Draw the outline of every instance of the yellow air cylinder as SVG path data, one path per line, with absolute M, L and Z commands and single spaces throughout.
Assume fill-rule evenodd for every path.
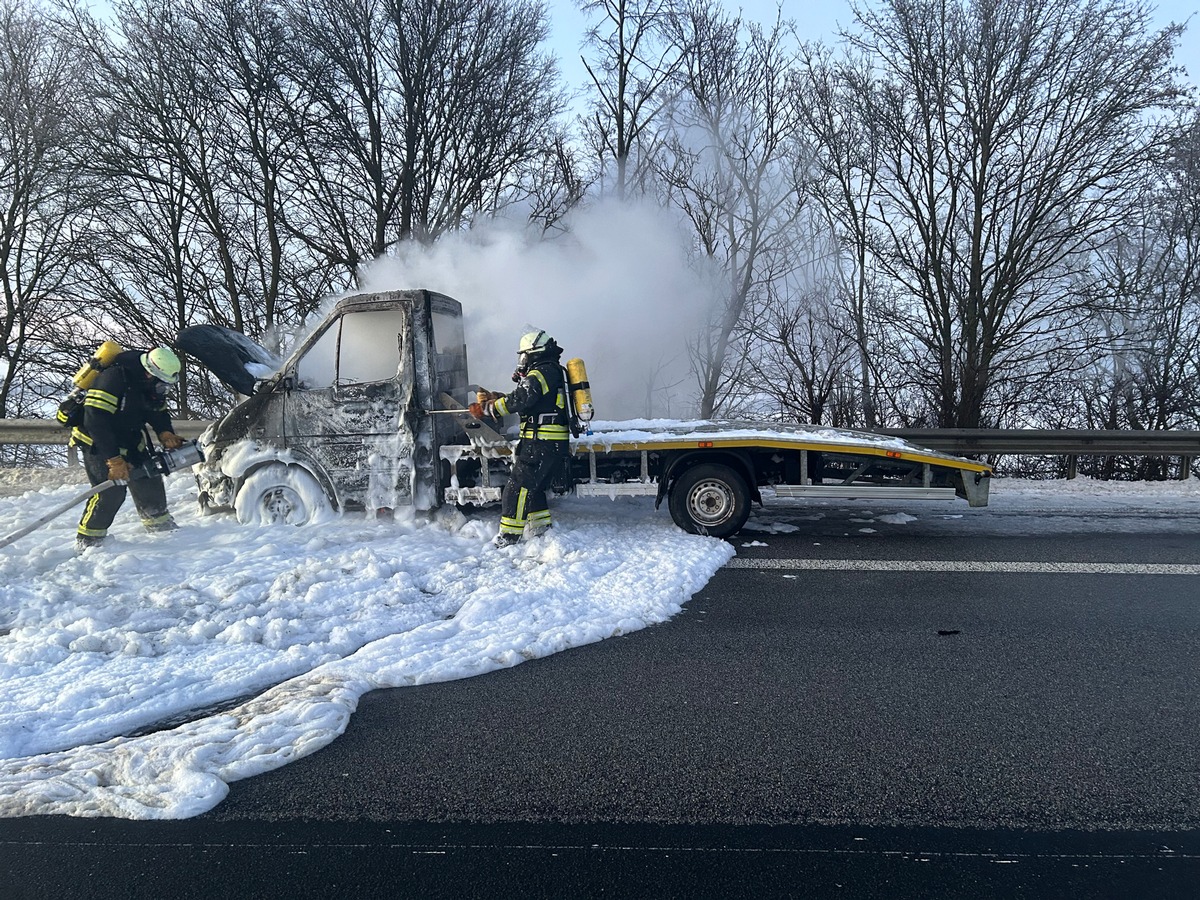
M 568 387 L 571 392 L 572 401 L 577 418 L 586 426 L 592 419 L 594 415 L 594 408 L 587 374 L 584 362 L 579 358 L 573 358 L 566 363 L 568 379 Z
M 72 378 L 73 383 L 79 388 L 85 390 L 93 383 L 100 370 L 114 361 L 117 355 L 124 350 L 116 341 L 106 340 L 98 349 L 92 358 L 82 366 Z

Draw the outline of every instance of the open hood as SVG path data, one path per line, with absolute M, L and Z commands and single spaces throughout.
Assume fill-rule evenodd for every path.
M 282 361 L 244 334 L 218 325 L 207 324 L 185 328 L 178 333 L 175 346 L 201 363 L 228 388 L 236 393 L 247 396 L 252 395 L 256 381 L 270 376 L 281 367 Z

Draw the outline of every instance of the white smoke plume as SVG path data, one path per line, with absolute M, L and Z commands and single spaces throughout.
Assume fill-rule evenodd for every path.
M 495 222 L 466 233 L 444 236 L 432 248 L 407 245 L 394 256 L 374 261 L 362 272 L 361 291 L 429 289 L 449 295 L 463 304 L 471 381 L 495 390 L 509 391 L 519 337 L 531 328 L 546 330 L 564 349 L 563 361 L 580 356 L 587 365 L 598 420 L 656 417 L 684 418 L 695 414 L 695 390 L 686 344 L 706 319 L 714 296 L 715 279 L 705 277 L 688 256 L 686 236 L 662 209 L 603 201 L 569 218 L 566 235 L 536 236 L 511 223 Z

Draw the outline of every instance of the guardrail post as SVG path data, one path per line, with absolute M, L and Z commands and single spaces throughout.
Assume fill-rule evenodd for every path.
M 1067 455 L 1067 479 L 1072 480 L 1076 478 L 1077 474 L 1078 457 L 1074 454 Z
M 1177 479 L 1185 481 L 1191 477 L 1191 470 L 1194 459 L 1192 456 L 1182 456 L 1180 459 L 1180 471 Z

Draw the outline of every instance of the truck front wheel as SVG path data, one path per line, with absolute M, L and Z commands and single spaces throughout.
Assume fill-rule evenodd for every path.
M 311 474 L 297 466 L 280 463 L 272 463 L 254 471 L 245 480 L 235 498 L 235 508 L 238 521 L 243 524 L 278 524 L 303 525 L 325 518 L 332 512 L 332 507 L 323 488 Z
M 669 507 L 674 522 L 688 532 L 723 538 L 733 535 L 741 529 L 747 520 L 750 512 L 750 495 L 744 478 L 735 470 L 725 465 L 713 464 L 701 464 L 688 469 L 676 479 L 670 490 Z

